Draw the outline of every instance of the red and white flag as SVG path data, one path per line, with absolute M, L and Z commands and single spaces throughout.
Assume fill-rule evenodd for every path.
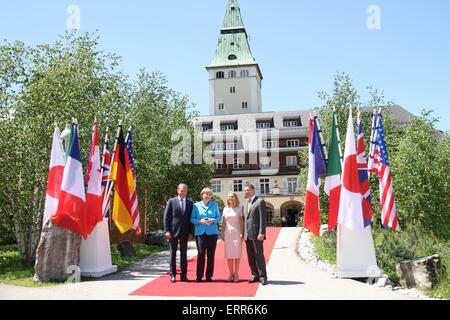
M 353 125 L 352 112 L 350 108 L 347 128 L 342 179 L 341 191 L 338 216 L 338 224 L 354 232 L 364 232 L 364 227 L 362 201 L 363 198 L 360 192 L 360 186 L 358 170 L 357 157 L 355 143 L 355 137 Z
M 51 220 L 57 225 L 78 234 L 82 235 L 85 240 L 87 238 L 87 234 L 85 230 L 86 220 L 86 205 L 84 183 L 83 173 L 81 160 L 77 124 L 72 124 L 72 137 L 69 149 L 68 157 L 64 171 L 61 187 L 61 191 L 57 210 L 56 214 L 51 217 Z
M 98 222 L 102 221 L 102 182 L 100 158 L 98 131 L 98 124 L 94 122 L 91 143 L 91 147 L 88 160 L 88 167 L 86 177 L 87 188 L 86 197 L 86 205 L 87 215 L 86 228 L 85 233 L 90 234 Z
M 52 215 L 56 213 L 58 206 L 59 199 L 61 188 L 61 184 L 63 176 L 65 163 L 65 155 L 62 143 L 59 129 L 55 126 L 52 142 L 52 146 L 48 176 L 47 190 L 46 194 L 44 214 L 43 219 L 43 227 Z

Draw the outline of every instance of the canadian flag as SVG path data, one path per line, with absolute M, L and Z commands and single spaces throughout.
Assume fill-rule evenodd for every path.
M 43 220 L 43 227 L 51 216 L 56 213 L 58 205 L 61 188 L 61 184 L 63 176 L 64 170 L 65 160 L 65 156 L 60 133 L 59 128 L 55 127 L 53 135 L 49 170 L 48 173 L 48 179 L 46 196 Z
M 355 137 L 353 125 L 352 112 L 350 108 L 348 121 L 345 148 L 341 190 L 338 217 L 338 223 L 348 229 L 355 232 L 363 232 L 364 228 L 362 202 L 363 197 L 360 191 L 359 175 L 358 170 L 357 157 L 355 143 Z
M 95 225 L 103 219 L 102 214 L 102 188 L 101 184 L 102 180 L 100 158 L 98 130 L 98 124 L 94 122 L 93 128 L 90 152 L 88 160 L 88 167 L 86 177 L 87 188 L 86 197 L 86 209 L 87 219 L 85 229 L 86 234 L 90 234 L 95 227 Z

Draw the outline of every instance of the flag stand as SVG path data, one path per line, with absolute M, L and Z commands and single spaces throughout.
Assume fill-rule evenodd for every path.
M 97 224 L 92 232 L 86 240 L 82 239 L 80 251 L 80 263 L 81 275 L 87 277 L 99 278 L 117 271 L 117 265 L 112 265 L 109 232 L 109 225 L 108 218 L 103 218 L 103 220 Z
M 338 225 L 337 230 L 337 245 L 336 268 L 338 278 L 380 278 L 383 274 L 383 272 L 377 265 L 376 257 L 372 235 L 371 226 L 367 226 L 362 233 L 353 232 L 341 225 Z

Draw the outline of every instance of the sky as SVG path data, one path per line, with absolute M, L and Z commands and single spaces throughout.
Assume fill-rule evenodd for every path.
M 253 55 L 260 66 L 263 76 L 262 91 L 263 111 L 282 111 L 314 108 L 324 104 L 318 97 L 319 91 L 332 92 L 333 78 L 338 71 L 350 74 L 363 102 L 369 100 L 367 85 L 384 91 L 385 97 L 416 115 L 420 115 L 422 109 L 434 109 L 433 116 L 440 118 L 437 128 L 444 131 L 450 130 L 450 0 L 340 0 L 238 0 Z M 122 56 L 121 69 L 133 79 L 142 67 L 150 71 L 162 71 L 167 77 L 170 88 L 188 95 L 202 116 L 209 113 L 208 76 L 205 68 L 213 57 L 228 0 L 166 0 L 162 1 L 148 0 L 109 1 L 103 0 L 66 0 L 14 1 L 0 0 L 0 39 L 10 41 L 20 40 L 30 45 L 53 42 L 71 26 L 75 15 L 69 6 L 75 5 L 79 10 L 79 30 L 93 32 L 97 30 L 100 37 L 100 49 Z

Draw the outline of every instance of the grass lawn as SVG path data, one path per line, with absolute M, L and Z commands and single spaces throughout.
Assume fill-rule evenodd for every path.
M 35 283 L 31 280 L 34 274 L 34 265 L 30 265 L 23 263 L 19 252 L 15 246 L 11 245 L 12 246 L 0 246 L 0 283 L 14 285 L 32 287 L 48 286 L 57 285 L 61 285 L 61 283 Z M 167 246 L 150 246 L 143 244 L 134 244 L 137 254 L 135 257 L 125 258 L 121 258 L 116 245 L 111 245 L 112 264 L 118 266 L 118 271 L 122 270 L 127 266 L 147 257 L 159 251 L 167 250 Z M 89 277 L 85 280 L 91 280 Z

